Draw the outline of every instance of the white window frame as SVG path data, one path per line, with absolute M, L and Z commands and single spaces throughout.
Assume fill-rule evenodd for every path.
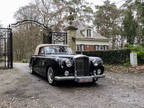
M 86 37 L 92 37 L 92 30 L 91 29 L 87 29 L 86 33 Z

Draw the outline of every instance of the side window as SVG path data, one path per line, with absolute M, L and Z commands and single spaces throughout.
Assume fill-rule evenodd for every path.
M 39 54 L 40 55 L 44 55 L 45 54 L 44 47 L 42 47 L 41 49 L 40 47 Z

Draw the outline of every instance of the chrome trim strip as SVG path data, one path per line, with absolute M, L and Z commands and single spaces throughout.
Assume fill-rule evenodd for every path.
M 87 57 L 89 56 L 78 54 L 80 55 L 76 55 L 75 54 L 74 59 L 83 57 Z
M 59 76 L 55 76 L 55 80 L 58 81 L 68 80 L 72 80 L 84 78 L 104 78 L 105 76 L 105 74 L 101 74 L 103 75 L 97 75 L 93 76 L 95 75 L 89 76 L 80 76 L 76 77 L 74 76 L 61 76 L 63 77 Z

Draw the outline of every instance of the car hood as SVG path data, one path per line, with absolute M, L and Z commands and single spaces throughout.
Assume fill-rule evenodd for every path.
M 65 55 L 67 54 L 63 55 L 51 55 L 52 57 L 65 58 L 73 58 L 78 55 L 74 54 L 72 55 Z M 80 56 L 82 56 L 81 54 Z
M 65 54 L 61 55 L 63 54 L 57 54 L 55 55 L 51 55 L 51 57 L 58 58 L 67 58 L 71 59 L 81 57 L 88 57 L 86 55 L 80 54 L 75 54 L 71 55 Z M 89 59 L 90 61 L 94 59 L 97 59 L 98 61 L 102 59 L 98 57 L 89 57 Z

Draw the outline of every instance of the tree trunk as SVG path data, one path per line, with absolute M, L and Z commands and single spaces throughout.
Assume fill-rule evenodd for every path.
M 113 36 L 112 41 L 112 49 L 115 49 L 115 38 Z

